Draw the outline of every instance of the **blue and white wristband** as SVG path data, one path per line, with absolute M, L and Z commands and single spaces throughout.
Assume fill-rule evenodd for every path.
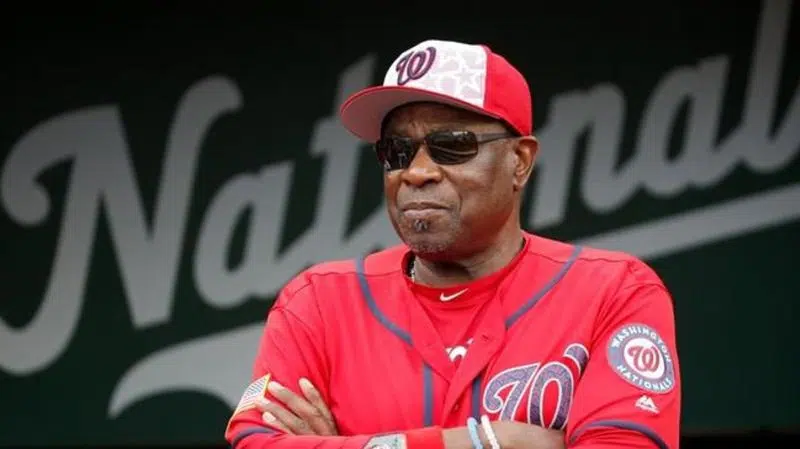
M 484 448 L 479 435 L 479 425 L 477 420 L 473 417 L 468 417 L 467 424 L 468 430 L 472 444 L 474 449 L 484 449 Z
M 498 440 L 487 415 L 481 415 L 481 423 L 484 432 L 491 448 L 492 449 L 501 449 Z

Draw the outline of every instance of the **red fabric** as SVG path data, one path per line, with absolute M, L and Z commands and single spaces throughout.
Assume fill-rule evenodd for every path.
M 429 310 L 407 282 L 403 270 L 407 249 L 400 246 L 368 256 L 363 266 L 364 277 L 357 276 L 358 265 L 351 261 L 320 264 L 302 273 L 285 287 L 269 315 L 254 367 L 253 380 L 269 372 L 273 379 L 299 393 L 298 380 L 307 376 L 320 390 L 336 419 L 341 437 L 296 437 L 266 430 L 258 411 L 248 410 L 234 414 L 225 437 L 239 448 L 362 449 L 371 436 L 436 426 L 447 428 L 464 426 L 473 409 L 494 419 L 512 419 L 565 430 L 569 444 L 581 448 L 621 445 L 628 447 L 656 447 L 655 440 L 677 449 L 680 414 L 680 382 L 671 299 L 655 273 L 639 259 L 619 253 L 584 248 L 576 258 L 573 246 L 526 234 L 527 244 L 517 264 L 499 279 L 495 291 L 474 321 L 473 341 L 457 369 L 451 361 L 439 331 L 431 322 Z M 369 288 L 366 297 L 361 283 Z M 472 388 L 477 377 L 479 390 Z
M 407 449 L 445 449 L 442 429 L 439 427 L 430 427 L 411 431 L 406 433 Z
M 473 341 L 479 322 L 487 308 L 487 304 L 493 300 L 498 286 L 508 275 L 514 271 L 526 252 L 524 247 L 519 255 L 509 264 L 502 269 L 482 278 L 466 283 L 440 288 L 427 286 L 415 283 L 406 277 L 406 282 L 426 312 L 431 324 L 436 330 L 453 364 L 457 368 Z
M 628 281 L 621 286 L 613 301 L 609 302 L 597 316 L 598 325 L 594 333 L 590 361 L 577 387 L 571 411 L 567 439 L 573 441 L 574 448 L 625 447 L 653 448 L 655 441 L 646 435 L 648 431 L 659 438 L 668 447 L 678 449 L 681 399 L 679 368 L 676 347 L 673 309 L 669 294 L 651 271 L 643 266 L 632 266 Z M 658 370 L 670 367 L 670 362 L 674 373 L 671 382 L 652 382 L 649 387 L 641 388 L 640 384 L 650 381 L 637 372 L 658 374 Z M 659 339 L 637 337 L 648 329 L 657 333 Z M 609 359 L 609 345 L 623 359 Z M 626 347 L 613 345 L 622 340 L 626 336 L 632 339 Z M 663 341 L 665 353 L 656 349 L 658 339 Z M 613 367 L 622 367 L 624 379 Z

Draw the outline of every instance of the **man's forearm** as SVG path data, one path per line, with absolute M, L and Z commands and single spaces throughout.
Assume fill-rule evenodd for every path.
M 394 441 L 402 442 L 407 449 L 474 449 L 469 433 L 466 427 L 447 429 L 443 430 L 435 427 L 431 427 L 401 433 L 384 435 L 334 436 L 300 436 L 274 432 L 264 428 L 255 428 L 242 431 L 232 442 L 232 449 L 367 449 L 382 442 L 390 443 Z M 485 447 L 490 447 L 482 434 L 480 435 Z
M 312 435 L 306 436 L 293 435 L 280 433 L 270 433 L 258 432 L 259 429 L 251 429 L 252 432 L 245 431 L 233 439 L 231 446 L 232 449 L 363 449 L 371 437 L 369 436 L 354 436 L 350 437 L 334 436 L 316 436 Z
M 446 449 L 473 449 L 474 447 L 467 427 L 455 428 L 447 429 L 443 431 L 444 447 Z M 478 434 L 485 449 L 491 447 L 483 432 L 479 431 Z

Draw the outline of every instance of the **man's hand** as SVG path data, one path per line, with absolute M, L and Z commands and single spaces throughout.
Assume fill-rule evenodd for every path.
M 262 417 L 265 423 L 278 428 L 289 434 L 304 435 L 332 436 L 338 434 L 332 415 L 317 389 L 305 378 L 299 380 L 299 386 L 304 398 L 298 395 L 274 381 L 269 381 L 268 390 L 281 404 L 264 399 L 258 402 L 258 407 L 262 412 Z

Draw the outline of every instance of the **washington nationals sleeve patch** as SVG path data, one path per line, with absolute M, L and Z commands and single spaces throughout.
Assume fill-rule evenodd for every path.
M 621 326 L 612 335 L 608 343 L 607 356 L 610 366 L 621 378 L 638 388 L 652 393 L 663 394 L 670 392 L 675 387 L 675 376 L 673 362 L 670 351 L 666 343 L 654 329 L 646 325 L 633 323 Z

